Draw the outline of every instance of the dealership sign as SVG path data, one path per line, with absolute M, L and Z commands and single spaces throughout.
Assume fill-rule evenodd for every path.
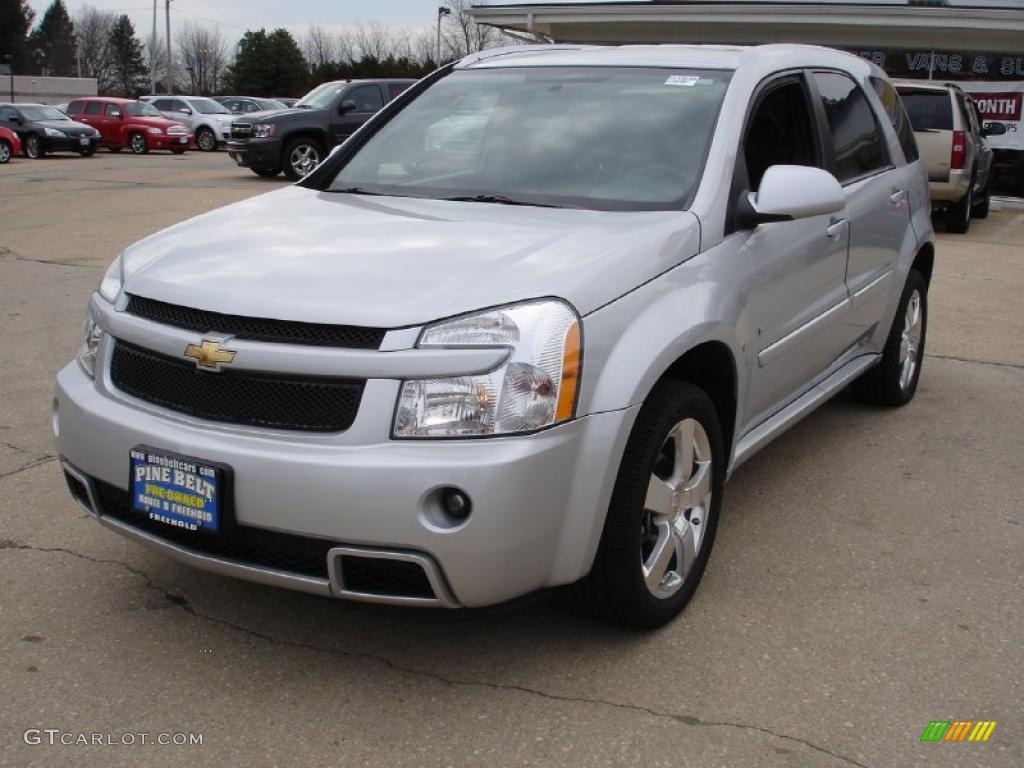
M 1002 123 L 1006 128 L 1006 134 L 988 137 L 987 142 L 993 149 L 1011 149 L 1024 151 L 1024 123 L 1022 119 L 1024 111 L 1024 83 L 967 81 L 958 83 L 974 100 L 981 118 L 986 124 L 994 122 Z

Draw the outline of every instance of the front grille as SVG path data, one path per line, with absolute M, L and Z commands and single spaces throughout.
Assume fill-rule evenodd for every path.
M 381 596 L 388 596 L 434 598 L 435 594 L 422 566 L 415 562 L 349 555 L 342 555 L 341 560 L 341 571 L 344 588 L 349 591 Z
M 247 139 L 251 137 L 252 133 L 252 123 L 237 122 L 233 122 L 231 126 L 231 138 L 238 139 Z
M 128 492 L 99 480 L 94 480 L 101 515 L 113 518 L 134 528 L 194 552 L 217 557 L 248 565 L 268 568 L 289 573 L 328 579 L 327 552 L 337 544 L 330 541 L 238 525 L 222 534 L 215 534 L 203 531 L 190 531 L 150 520 L 144 513 L 132 511 Z
M 160 406 L 206 420 L 278 429 L 326 432 L 339 432 L 348 429 L 355 419 L 365 384 L 364 380 L 296 376 L 235 370 L 212 372 L 197 369 L 192 363 L 169 357 L 117 340 L 114 347 L 110 373 L 113 384 L 122 392 Z
M 359 349 L 379 349 L 385 334 L 385 329 L 276 320 L 224 314 L 171 304 L 130 294 L 126 311 L 133 315 L 155 322 L 201 333 L 217 332 L 241 339 L 264 342 L 352 348 Z

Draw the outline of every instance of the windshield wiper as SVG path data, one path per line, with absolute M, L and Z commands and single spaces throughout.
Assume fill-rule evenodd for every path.
M 467 202 L 494 203 L 508 205 L 559 208 L 564 207 L 558 205 L 518 200 L 501 195 L 477 194 L 479 195 L 459 196 L 447 197 L 442 199 L 449 201 Z
M 346 188 L 328 190 L 335 193 L 343 193 L 363 195 L 384 196 L 386 193 L 372 191 L 359 187 L 348 187 Z

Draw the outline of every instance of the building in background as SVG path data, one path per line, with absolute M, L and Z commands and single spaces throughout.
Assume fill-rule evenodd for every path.
M 996 151 L 995 191 L 1024 197 L 1024 0 L 952 0 L 849 2 L 822 0 L 656 0 L 652 2 L 620 2 L 487 5 L 473 7 L 472 15 L 478 23 L 496 27 L 514 38 L 556 42 L 601 44 L 700 43 L 749 45 L 781 42 L 823 45 L 846 50 L 873 61 L 896 79 L 932 79 L 956 83 L 973 96 L 985 121 L 1004 123 L 1007 133 L 987 140 Z

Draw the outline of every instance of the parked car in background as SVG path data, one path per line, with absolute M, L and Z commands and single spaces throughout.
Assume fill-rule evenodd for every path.
M 266 98 L 239 96 L 220 96 L 212 98 L 220 103 L 233 114 L 246 114 L 259 112 L 278 111 L 290 108 L 286 104 L 278 100 Z
M 58 374 L 52 426 L 69 491 L 96 521 L 115 532 L 201 569 L 335 598 L 450 609 L 497 604 L 539 589 L 573 584 L 596 612 L 619 624 L 650 629 L 674 618 L 694 595 L 712 551 L 729 473 L 850 383 L 865 402 L 895 408 L 913 400 L 925 358 L 927 300 L 934 250 L 926 175 L 889 79 L 870 61 L 829 49 L 798 45 L 569 47 L 544 45 L 479 52 L 423 81 L 405 107 L 373 121 L 298 184 L 203 214 L 130 246 L 111 264 L 90 300 L 77 357 Z M 759 465 L 800 484 L 784 451 Z M 816 423 L 803 432 L 801 451 L 824 451 Z M 923 427 L 913 411 L 899 420 L 912 436 Z M 758 511 L 759 525 L 786 510 L 768 505 Z M 790 543 L 827 548 L 821 540 Z
M 929 178 L 929 187 L 933 205 L 944 213 L 948 230 L 955 233 L 964 233 L 968 231 L 972 217 L 985 218 L 989 211 L 991 173 L 993 154 L 984 136 L 1005 134 L 1005 127 L 1000 122 L 984 127 L 971 97 L 956 85 L 921 81 L 903 81 L 897 83 L 897 89 L 908 112 Z
M 415 80 L 353 80 L 324 83 L 297 102 L 294 108 L 281 112 L 236 118 L 232 124 L 231 139 L 228 143 L 228 153 L 239 166 L 247 167 L 260 176 L 275 176 L 282 171 L 291 179 L 296 180 L 306 175 L 326 156 L 330 149 L 342 142 L 387 103 L 413 84 Z
M 0 164 L 7 164 L 13 156 L 21 153 L 22 147 L 20 139 L 17 133 L 1 125 L 0 126 Z
M 150 104 L 165 117 L 185 126 L 194 137 L 196 147 L 203 151 L 213 151 L 229 139 L 232 117 L 230 111 L 222 104 L 212 98 L 175 95 L 177 96 L 144 96 L 139 99 Z
M 0 107 L 0 124 L 19 135 L 24 153 L 28 158 L 37 159 L 51 152 L 74 152 L 86 157 L 93 155 L 100 140 L 100 134 L 87 124 L 74 121 L 64 113 L 51 106 L 36 104 L 20 104 L 2 103 Z
M 273 97 L 274 100 L 283 103 L 286 107 L 290 108 L 295 106 L 301 99 L 290 97 Z
M 153 150 L 168 150 L 176 154 L 183 154 L 188 148 L 193 137 L 185 126 L 165 118 L 152 105 L 134 100 L 109 97 L 86 97 L 69 102 L 68 111 L 75 119 L 88 124 L 100 132 L 100 144 L 116 153 L 127 147 L 133 154 L 143 154 Z

